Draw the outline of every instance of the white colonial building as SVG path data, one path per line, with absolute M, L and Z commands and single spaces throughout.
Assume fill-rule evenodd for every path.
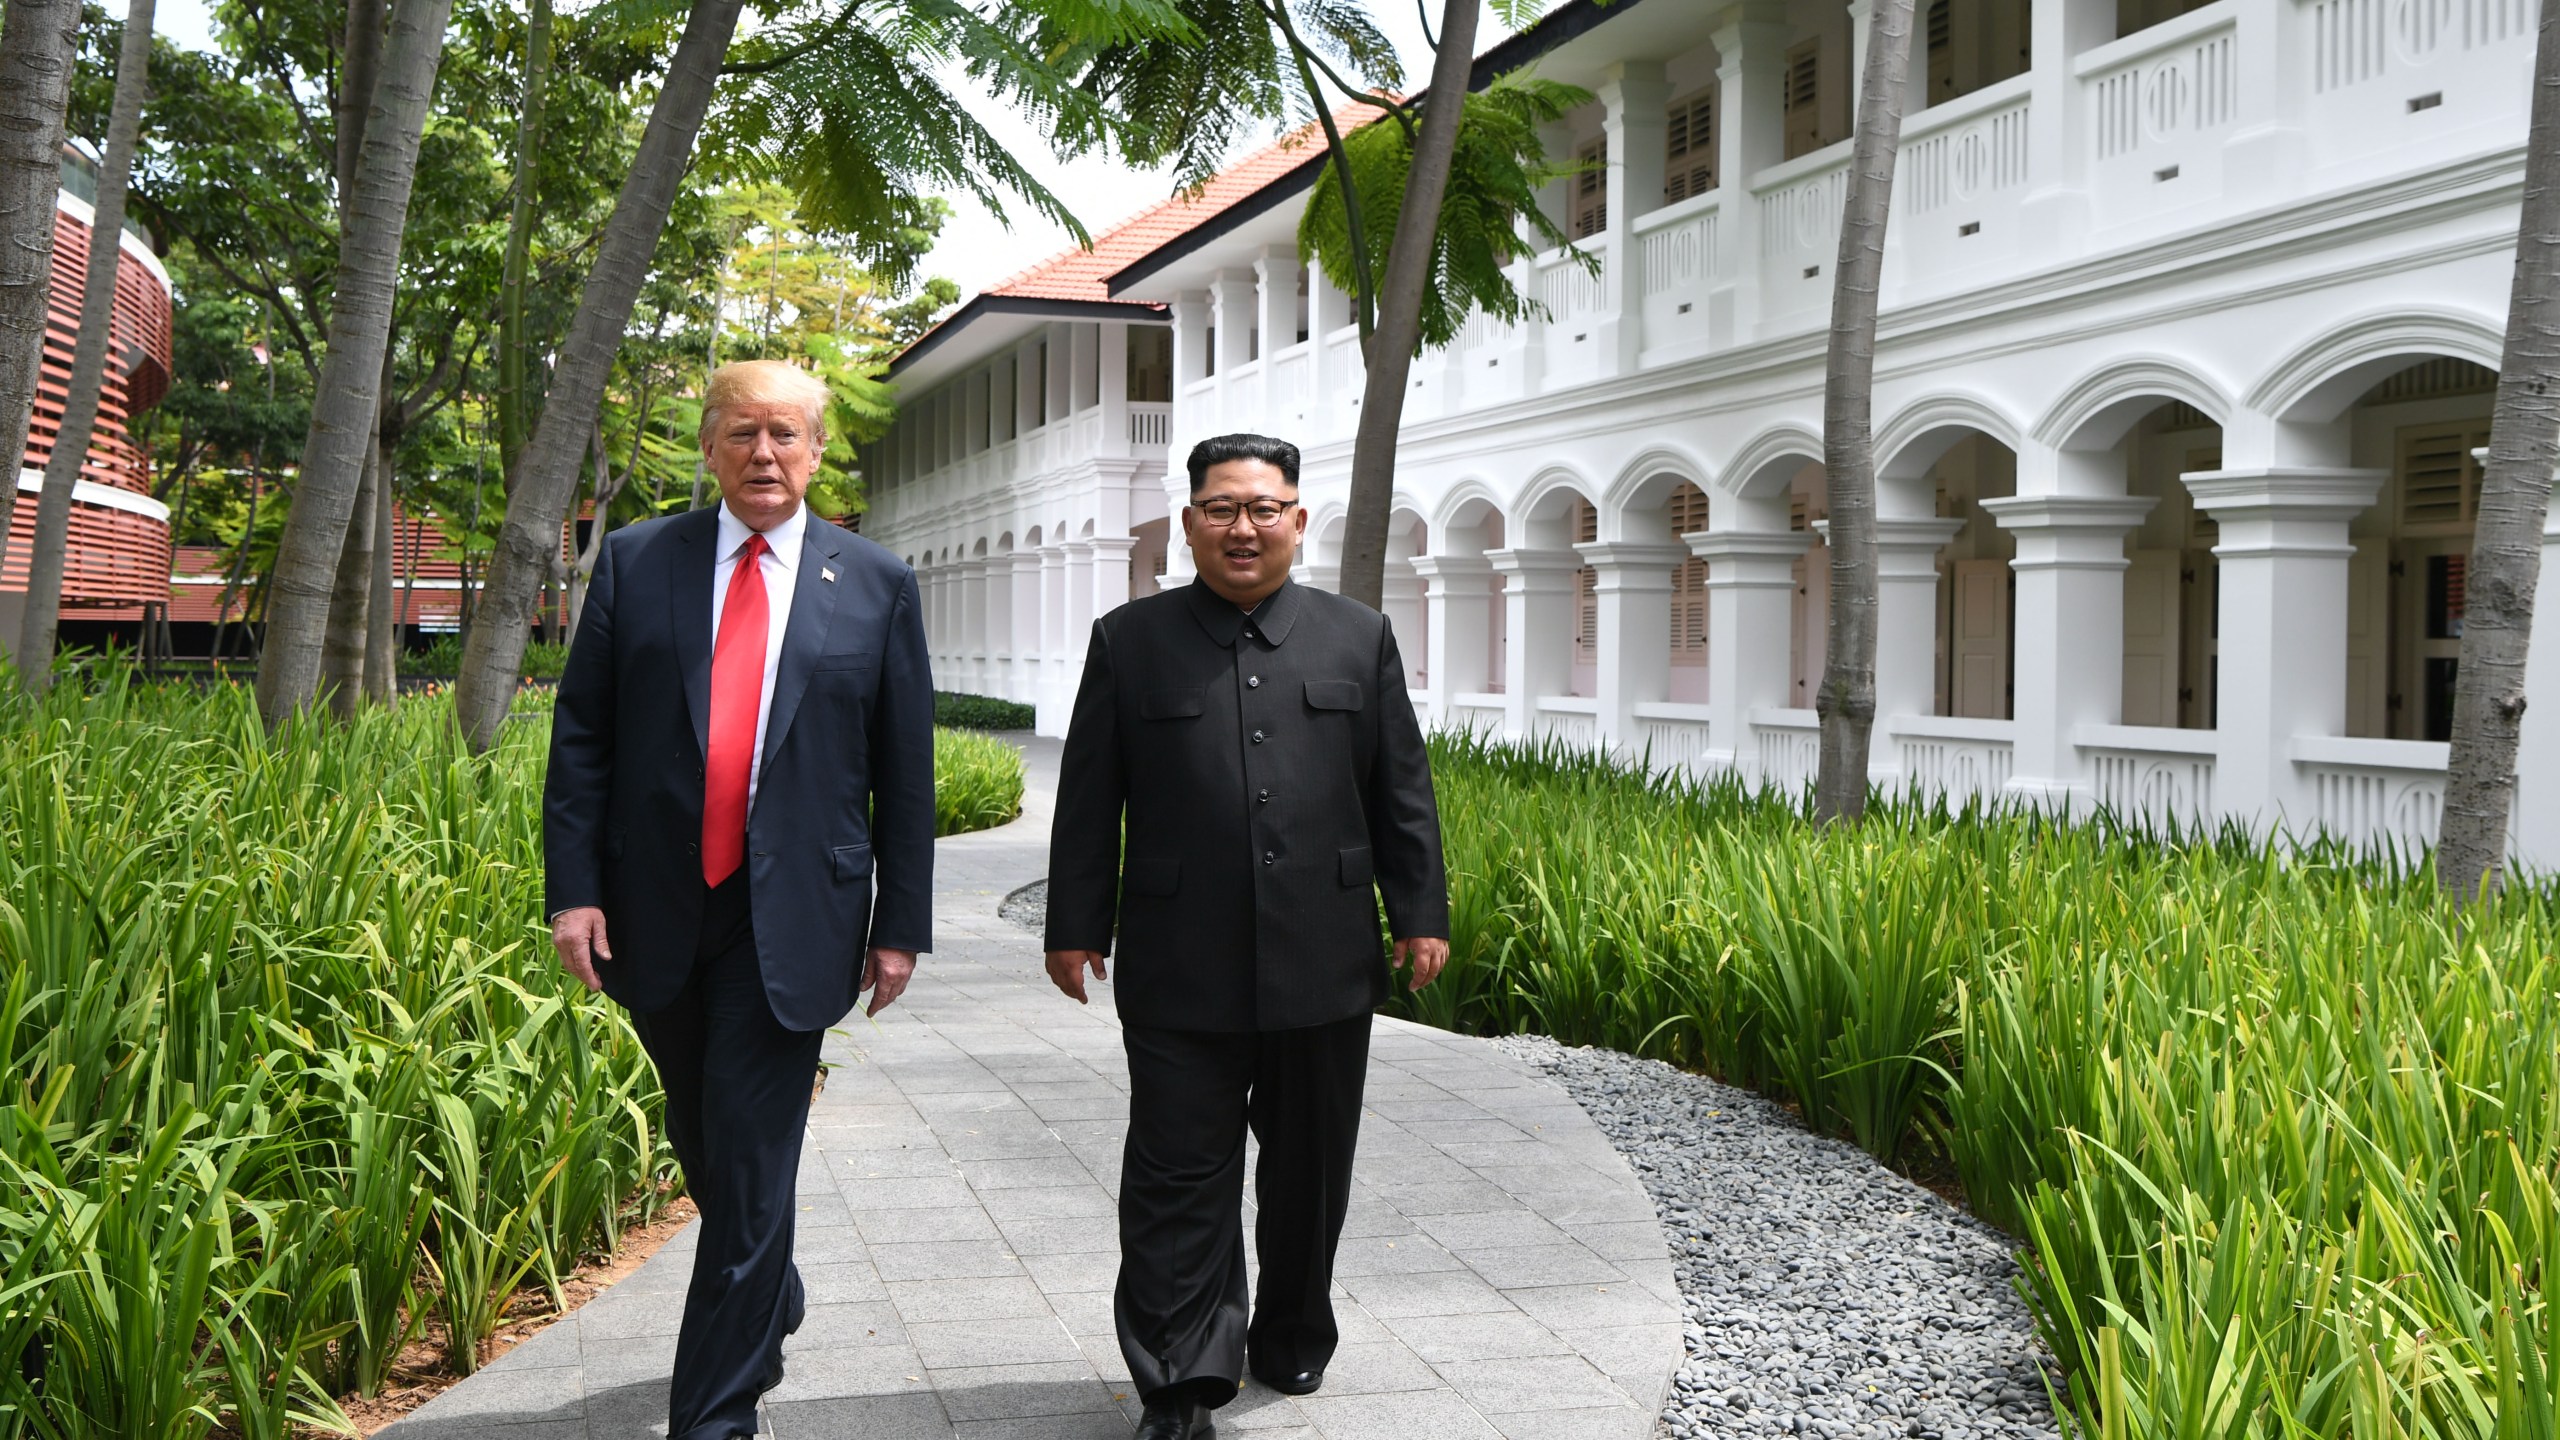
M 2434 834 L 2473 516 L 2512 269 L 2537 11 L 2511 0 L 1923 0 L 1885 269 L 1876 399 L 1884 571 L 1874 776 L 1881 783 L 2377 839 Z M 1574 0 L 1479 62 L 1478 78 L 1527 64 L 1596 96 L 1551 135 L 1551 153 L 1606 162 L 1556 186 L 1549 204 L 1598 274 L 1561 251 L 1522 258 L 1514 275 L 1546 315 L 1516 328 L 1483 321 L 1417 366 L 1403 429 L 1387 587 L 1417 706 L 1433 724 L 1547 735 L 1791 787 L 1811 778 L 1826 594 L 1820 428 L 1824 342 L 1865 4 L 1822 0 Z M 1093 615 L 1189 573 L 1184 549 L 1165 545 L 1189 443 L 1220 430 L 1265 430 L 1304 446 L 1314 584 L 1335 574 L 1362 367 L 1347 300 L 1298 262 L 1293 232 L 1321 150 L 1287 143 L 966 306 L 900 361 L 902 421 L 866 458 L 874 503 L 865 528 L 914 564 L 926 584 L 939 684 L 1037 702 L 1044 730 L 1061 728 Z M 2517 829 L 2525 857 L 2560 864 L 2560 643 L 2538 646 Z

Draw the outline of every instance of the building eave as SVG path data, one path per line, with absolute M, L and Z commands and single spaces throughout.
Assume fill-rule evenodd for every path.
M 1160 303 L 1140 300 L 1082 300 L 983 293 L 970 300 L 892 359 L 885 374 L 894 380 L 955 339 L 978 319 L 999 315 L 1072 320 L 1162 319 L 1167 308 Z

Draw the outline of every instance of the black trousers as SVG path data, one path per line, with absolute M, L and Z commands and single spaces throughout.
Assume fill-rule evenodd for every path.
M 685 988 L 669 1007 L 631 1017 L 667 1093 L 666 1128 L 701 1216 L 699 1245 L 683 1317 L 670 1391 L 669 1440 L 720 1440 L 755 1435 L 757 1398 L 781 1377 L 781 1340 L 800 1323 L 806 1300 L 792 1259 L 796 1179 L 823 1033 L 788 1031 L 775 1019 L 765 993 L 754 938 L 744 867 L 707 896 L 696 960 Z
M 1115 1300 L 1116 1329 L 1137 1393 L 1150 1401 L 1173 1393 L 1213 1408 L 1233 1399 L 1247 1367 L 1277 1376 L 1326 1368 L 1339 1338 L 1329 1296 L 1335 1254 L 1347 1210 L 1372 1017 L 1365 1014 L 1325 1025 L 1252 1035 L 1123 1026 L 1131 1080 L 1131 1106 L 1119 1201 L 1121 1265 Z M 1249 1324 L 1241 1208 L 1247 1129 L 1262 1147 L 1255 1175 L 1259 1285 Z

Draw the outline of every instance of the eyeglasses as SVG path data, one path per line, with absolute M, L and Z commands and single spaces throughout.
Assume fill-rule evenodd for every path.
M 1267 529 L 1276 526 L 1288 509 L 1299 502 L 1270 499 L 1258 499 L 1242 504 L 1230 499 L 1221 498 L 1203 502 L 1195 507 L 1208 523 L 1219 528 L 1231 527 L 1240 515 L 1248 517 L 1256 528 Z

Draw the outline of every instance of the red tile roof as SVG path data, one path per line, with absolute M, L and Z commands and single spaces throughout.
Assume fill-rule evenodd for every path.
M 1320 152 L 1324 143 L 1321 128 L 1312 121 L 1218 174 L 1195 193 L 1178 193 L 1094 236 L 1091 249 L 1073 248 L 985 288 L 984 294 L 1047 299 L 1108 302 L 1107 278 L 1242 201 Z M 1336 127 L 1349 132 L 1382 117 L 1384 112 L 1376 106 L 1354 101 L 1334 111 Z

